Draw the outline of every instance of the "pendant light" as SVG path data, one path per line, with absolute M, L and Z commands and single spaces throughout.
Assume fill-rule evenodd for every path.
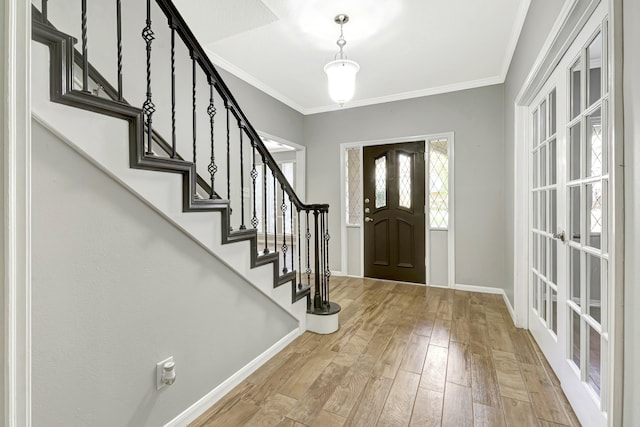
M 346 59 L 343 49 L 346 44 L 343 33 L 343 25 L 349 21 L 348 15 L 344 14 L 339 14 L 333 20 L 340 25 L 340 36 L 336 43 L 340 50 L 336 55 L 334 60 L 325 65 L 324 70 L 327 75 L 329 94 L 332 100 L 341 106 L 345 103 L 351 100 L 355 92 L 355 77 L 360 68 L 357 62 Z

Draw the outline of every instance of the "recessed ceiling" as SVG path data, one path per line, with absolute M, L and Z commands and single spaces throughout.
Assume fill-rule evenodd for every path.
M 347 13 L 351 19 L 344 27 L 347 57 L 358 62 L 362 68 L 357 76 L 356 95 L 343 108 L 366 105 L 500 83 L 504 81 L 530 1 L 525 0 L 273 0 L 173 0 L 209 54 L 214 63 L 304 114 L 341 109 L 329 99 L 323 66 L 334 58 L 340 28 L 332 19 L 339 13 Z

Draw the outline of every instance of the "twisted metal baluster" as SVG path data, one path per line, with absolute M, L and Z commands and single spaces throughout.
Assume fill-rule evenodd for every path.
M 176 97 L 175 74 L 175 25 L 172 17 L 169 18 L 171 30 L 171 113 L 172 135 L 172 149 L 171 158 L 176 158 L 177 150 L 176 125 Z
M 263 165 L 263 195 L 264 193 L 263 202 L 263 211 L 264 213 L 263 218 L 264 238 L 265 242 L 265 246 L 263 252 L 265 255 L 269 253 L 268 245 L 267 226 L 268 223 L 267 218 L 267 164 L 268 160 L 262 155 Z
M 273 170 L 272 169 L 273 183 L 273 197 L 274 201 L 273 208 L 273 216 L 274 222 L 273 220 L 274 228 L 274 251 L 277 251 L 277 197 L 276 176 Z
M 154 39 L 154 33 L 151 27 L 151 5 L 150 0 L 147 0 L 146 5 L 147 9 L 146 13 L 146 25 L 142 32 L 142 37 L 146 44 L 146 99 L 143 105 L 143 111 L 146 117 L 147 137 L 147 148 L 146 155 L 153 155 L 152 148 L 152 117 L 156 107 L 152 101 L 151 82 L 151 44 Z
M 252 227 L 256 230 L 259 222 L 257 217 L 256 208 L 256 181 L 258 174 L 256 167 L 256 143 L 252 138 L 251 142 L 252 148 L 252 169 L 250 175 L 252 179 L 253 197 L 253 216 L 251 220 Z
M 295 271 L 294 264 L 294 252 L 293 254 L 294 246 L 294 232 L 293 211 L 293 203 L 289 194 L 288 196 L 289 200 L 290 218 L 290 248 L 292 252 L 291 255 L 291 271 Z
M 241 190 L 240 194 L 241 200 L 241 221 L 240 230 L 246 230 L 245 221 L 244 183 L 244 169 L 243 146 L 243 130 L 244 128 L 242 123 L 239 120 L 238 123 L 240 133 L 239 137 L 240 141 L 240 182 Z
M 87 27 L 87 0 L 81 0 L 81 27 L 82 47 L 83 63 L 82 67 L 83 77 L 83 92 L 89 92 L 88 61 L 88 50 Z
M 325 246 L 326 245 L 324 253 L 326 258 L 325 265 L 325 273 L 324 271 L 325 279 L 325 293 L 324 295 L 326 304 L 329 304 L 329 285 L 331 274 L 329 263 L 329 242 L 330 238 L 329 229 L 329 212 L 327 211 L 324 215 L 325 233 L 323 237 Z
M 320 294 L 323 307 L 326 301 L 325 296 L 326 289 L 325 288 L 326 283 L 325 276 L 325 246 L 324 242 L 325 226 L 325 219 L 324 212 L 320 212 L 320 233 L 319 237 L 320 249 L 320 268 L 317 272 L 318 275 L 320 275 Z
M 316 208 L 313 213 L 314 215 L 314 283 L 315 294 L 314 292 L 314 309 L 320 309 L 322 305 L 322 300 L 320 290 L 320 280 L 322 276 L 320 267 L 321 253 L 320 241 L 319 226 L 319 221 L 318 217 L 320 212 Z
M 286 265 L 286 261 L 287 257 L 286 256 L 288 248 L 286 242 L 286 216 L 287 206 L 285 202 L 285 188 L 284 184 L 281 184 L 282 194 L 282 202 L 281 206 L 282 216 L 283 240 L 281 248 L 283 253 L 283 267 L 282 271 L 284 275 L 289 271 Z
M 118 93 L 118 101 L 124 101 L 123 92 L 123 83 L 122 68 L 123 64 L 122 45 L 122 30 L 121 7 L 121 0 L 116 0 L 116 9 L 117 31 L 117 71 Z
M 307 282 L 307 286 L 310 287 L 310 277 L 311 273 L 310 262 L 310 242 L 311 236 L 310 229 L 309 210 L 306 210 L 306 236 L 305 234 L 306 240 L 306 261 L 307 269 L 306 267 Z
M 208 171 L 210 175 L 211 188 L 210 191 L 210 199 L 214 199 L 214 195 L 215 193 L 214 188 L 215 176 L 218 168 L 215 162 L 215 155 L 214 132 L 215 116 L 217 111 L 214 105 L 214 89 L 213 85 L 211 81 L 209 81 L 210 89 L 210 103 L 207 109 L 207 112 L 210 118 L 210 128 L 211 148 L 211 152 L 210 163 L 208 166 Z

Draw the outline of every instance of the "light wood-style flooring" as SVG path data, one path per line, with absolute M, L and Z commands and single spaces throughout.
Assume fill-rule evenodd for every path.
M 342 305 L 339 331 L 328 336 L 306 332 L 249 377 L 194 422 L 192 426 L 454 426 L 580 426 L 560 387 L 558 381 L 528 332 L 515 328 L 501 296 L 418 286 L 376 280 L 333 277 L 331 300 Z

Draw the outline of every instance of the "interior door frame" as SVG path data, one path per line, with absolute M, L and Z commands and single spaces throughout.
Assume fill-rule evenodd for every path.
M 363 160 L 362 151 L 363 147 L 368 146 L 395 144 L 421 140 L 425 141 L 425 154 L 428 150 L 428 141 L 436 139 L 448 139 L 449 171 L 449 217 L 448 240 L 448 288 L 455 288 L 455 222 L 454 199 L 454 140 L 456 134 L 452 131 L 440 133 L 424 135 L 400 137 L 385 139 L 350 142 L 340 144 L 340 178 L 341 200 L 340 204 L 341 214 L 341 267 L 343 275 L 347 275 L 347 224 L 345 199 L 346 189 L 345 183 L 346 171 L 346 150 L 356 148 L 360 149 L 360 192 L 359 197 L 363 199 Z M 428 260 L 430 251 L 430 240 L 429 236 L 430 228 L 428 211 L 425 211 L 425 241 L 426 285 L 428 285 L 430 272 Z M 354 277 L 364 278 L 364 232 L 363 225 L 359 224 L 360 258 L 360 274 Z M 425 208 L 428 204 L 427 192 L 429 175 L 428 170 L 427 158 L 425 156 Z
M 529 106 L 600 3 L 606 3 L 609 19 L 609 53 L 610 99 L 608 115 L 610 129 L 609 142 L 613 144 L 612 151 L 611 186 L 613 190 L 609 200 L 609 217 L 612 224 L 609 270 L 610 295 L 609 336 L 610 341 L 609 368 L 607 375 L 611 380 L 609 397 L 607 405 L 608 425 L 613 426 L 622 424 L 623 360 L 623 312 L 624 266 L 623 262 L 624 234 L 623 150 L 622 95 L 622 28 L 622 0 L 566 0 L 564 5 L 514 103 L 514 171 L 514 299 L 515 323 L 517 327 L 528 328 L 528 263 L 529 187 L 529 136 L 531 130 L 528 123 Z

